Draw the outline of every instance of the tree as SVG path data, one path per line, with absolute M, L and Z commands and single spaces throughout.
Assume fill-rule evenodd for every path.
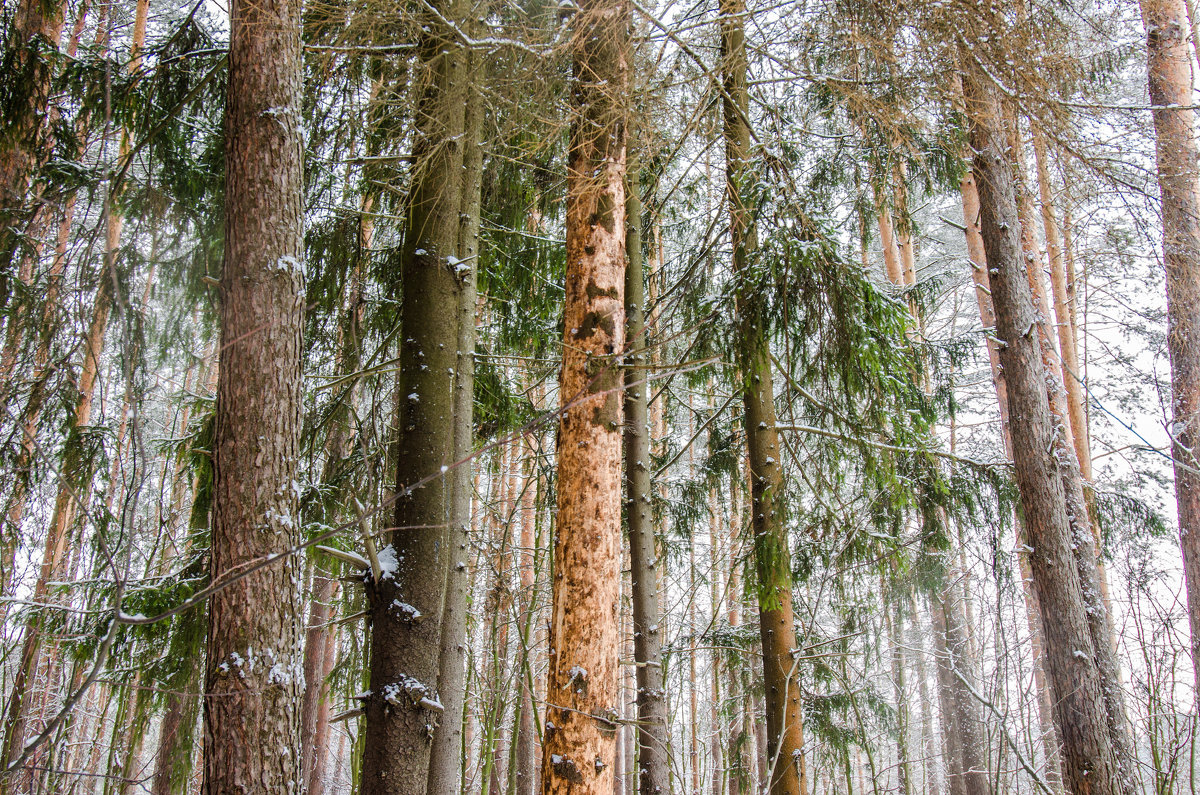
M 751 137 L 745 37 L 745 6 L 742 0 L 723 0 L 721 8 L 722 101 L 726 162 L 726 198 L 729 204 L 733 275 L 740 281 L 736 295 L 737 345 L 751 491 L 751 532 L 753 541 L 766 702 L 767 758 L 772 772 L 768 792 L 772 795 L 800 795 L 806 791 L 801 701 L 792 653 L 795 643 L 790 552 L 784 521 L 783 476 L 774 397 L 773 378 L 763 296 L 756 295 L 755 173 L 749 162 Z
M 5 74 L 14 77 L 17 90 L 5 95 L 4 123 L 0 127 L 0 308 L 6 307 L 12 288 L 12 264 L 18 255 L 23 222 L 27 220 L 27 194 L 39 169 L 49 155 L 50 120 L 48 116 L 53 68 L 64 25 L 64 7 L 61 3 L 24 0 L 17 5 L 5 50 L 3 63 Z
M 1118 763 L 1111 744 L 1103 688 L 1115 684 L 1102 682 L 1088 619 L 1087 607 L 1076 564 L 1061 475 L 1052 452 L 1053 426 L 1047 396 L 1032 297 L 1022 262 L 1020 233 L 1011 164 L 1005 157 L 1006 146 L 1000 109 L 988 80 L 968 59 L 962 77 L 971 145 L 975 153 L 972 166 L 980 200 L 980 221 L 998 335 L 1003 342 L 999 353 L 1006 384 L 1015 469 L 1028 541 L 1035 589 L 1040 607 L 1047 668 L 1055 705 L 1055 719 L 1062 741 L 1064 783 L 1070 792 L 1104 795 L 1123 792 Z
M 464 21 L 466 2 L 453 0 L 425 12 L 419 45 L 418 90 L 411 184 L 407 198 L 405 236 L 400 253 L 401 301 L 399 401 L 399 425 L 395 451 L 397 489 L 394 528 L 367 585 L 371 619 L 370 691 L 365 702 L 366 725 L 361 785 L 364 794 L 425 791 L 429 774 L 431 736 L 444 709 L 437 695 L 447 568 L 457 555 L 446 547 L 449 526 L 455 519 L 451 466 L 455 449 L 455 402 L 453 384 L 460 364 L 459 309 L 464 277 L 474 272 L 458 259 L 463 190 L 467 53 L 451 20 Z
M 561 411 L 557 441 L 558 471 L 552 608 L 545 736 L 543 746 L 543 791 L 555 795 L 613 793 L 620 689 L 618 607 L 621 585 L 621 358 L 625 347 L 624 301 L 626 244 L 626 139 L 630 6 L 625 0 L 583 0 L 572 21 L 572 96 L 566 207 L 567 259 L 562 369 L 559 384 Z
M 627 262 L 624 293 L 629 368 L 625 370 L 624 429 L 627 527 L 631 570 L 631 585 L 637 693 L 637 791 L 643 795 L 652 795 L 669 791 L 667 748 L 667 718 L 662 661 L 657 542 L 651 517 L 652 499 L 650 432 L 648 418 L 648 393 L 651 387 L 645 315 L 645 287 L 641 233 L 642 217 L 637 146 L 630 149 L 627 194 Z
M 299 707 L 303 687 L 302 622 L 298 601 L 300 570 L 297 558 L 286 551 L 298 541 L 298 500 L 296 480 L 301 421 L 301 350 L 304 304 L 302 180 L 300 3 L 291 0 L 235 1 L 231 8 L 229 78 L 226 117 L 226 193 L 225 260 L 221 283 L 221 345 L 214 448 L 215 470 L 210 577 L 225 586 L 211 596 L 206 650 L 204 792 L 285 792 L 301 779 L 301 754 L 279 750 L 299 748 Z
M 1194 65 L 1188 46 L 1188 9 L 1183 0 L 1142 0 L 1141 9 L 1147 36 L 1148 82 L 1155 131 L 1158 178 L 1162 206 L 1163 262 L 1166 275 L 1168 331 L 1167 344 L 1171 362 L 1172 423 L 1170 427 L 1180 543 L 1183 558 L 1191 636 L 1191 653 L 1196 686 L 1200 690 L 1200 481 L 1194 447 L 1200 437 L 1200 211 L 1200 198 L 1196 114 L 1192 106 L 1192 73 Z

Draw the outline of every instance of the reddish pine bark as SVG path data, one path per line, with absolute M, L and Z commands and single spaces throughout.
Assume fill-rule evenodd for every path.
M 215 465 L 210 576 L 217 583 L 292 546 L 299 539 L 298 504 L 295 483 L 302 410 L 301 360 L 304 288 L 303 266 L 300 3 L 289 0 L 234 0 L 231 7 L 228 104 L 226 111 L 226 167 L 225 258 L 221 286 L 221 335 L 214 454 Z M 232 582 L 210 598 L 204 702 L 204 792 L 213 795 L 235 792 L 278 793 L 302 786 L 299 709 L 303 687 L 302 622 L 298 609 L 299 561 L 289 556 Z

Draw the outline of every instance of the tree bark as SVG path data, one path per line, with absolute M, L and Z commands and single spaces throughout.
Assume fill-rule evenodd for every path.
M 0 124 L 0 309 L 6 307 L 12 290 L 13 263 L 20 259 L 23 226 L 36 208 L 31 209 L 28 195 L 37 171 L 51 154 L 49 106 L 53 68 L 64 25 L 64 3 L 40 0 L 21 0 L 14 14 L 2 65 L 9 75 L 20 75 L 14 81 L 20 94 L 6 101 L 6 109 L 12 110 Z
M 1041 363 L 1032 298 L 1023 268 L 1016 199 L 999 106 L 986 79 L 972 67 L 964 70 L 963 80 L 971 147 L 975 151 L 973 170 L 978 183 L 982 237 L 987 260 L 998 336 L 1002 341 L 1000 360 L 1006 377 L 1016 476 L 1030 546 L 1033 579 L 1041 610 L 1048 672 L 1055 703 L 1055 719 L 1063 741 L 1064 784 L 1073 793 L 1108 795 L 1122 792 L 1118 763 L 1109 737 L 1103 688 L 1074 553 L 1061 476 L 1051 450 L 1054 430 L 1046 394 L 1045 371 Z
M 464 272 L 457 308 L 458 319 L 454 395 L 453 459 L 458 463 L 453 475 L 451 517 L 446 546 L 452 558 L 446 567 L 446 588 L 439 653 L 438 691 L 445 707 L 431 748 L 429 792 L 451 792 L 459 786 L 462 773 L 462 724 L 466 655 L 469 579 L 465 562 L 468 555 L 467 538 L 470 522 L 475 468 L 470 458 L 474 443 L 473 403 L 477 313 L 477 290 L 483 149 L 481 144 L 482 108 L 480 54 L 469 52 L 467 98 L 464 116 L 467 146 L 463 154 L 463 185 L 457 255 Z
M 567 180 L 567 260 L 563 362 L 559 388 L 562 407 L 558 439 L 557 525 L 543 765 L 543 791 L 549 795 L 611 795 L 620 689 L 618 614 L 621 574 L 621 374 L 617 360 L 625 348 L 624 294 L 626 249 L 626 97 L 629 75 L 630 6 L 623 0 L 582 0 L 573 20 L 573 97 Z
M 394 526 L 383 554 L 396 562 L 367 584 L 371 618 L 370 693 L 365 703 L 366 719 L 361 784 L 363 795 L 425 792 L 430 772 L 431 740 L 444 713 L 439 697 L 440 648 L 448 563 L 459 559 L 446 545 L 455 518 L 452 501 L 455 476 L 447 471 L 454 462 L 455 418 L 454 377 L 459 365 L 459 312 L 464 275 L 470 277 L 471 267 L 459 259 L 460 217 L 462 210 L 467 56 L 458 33 L 443 20 L 462 21 L 465 17 L 463 0 L 445 0 L 423 17 L 423 33 L 418 45 L 423 88 L 418 101 L 411 182 L 402 257 L 402 307 L 399 399 L 401 403 L 396 456 L 397 499 Z
M 751 285 L 741 284 L 736 297 L 739 354 L 751 487 L 751 524 L 757 580 L 766 705 L 767 754 L 770 771 L 769 795 L 800 795 L 806 791 L 801 702 L 791 651 L 795 643 L 790 552 L 783 520 L 783 485 L 768 340 L 760 298 Z M 743 0 L 724 0 L 720 3 L 724 133 L 726 150 L 727 185 L 734 278 L 747 279 L 758 247 L 753 202 L 754 176 L 748 161 L 750 154 L 749 103 L 744 25 L 745 7 Z
M 653 489 L 650 468 L 652 464 L 648 410 L 650 360 L 645 320 L 645 282 L 641 234 L 642 212 L 639 182 L 639 162 L 636 147 L 630 151 L 628 191 L 626 196 L 627 224 L 625 291 L 626 332 L 629 367 L 625 370 L 624 425 L 626 503 L 631 571 L 631 585 L 637 689 L 637 791 L 643 795 L 668 792 L 667 725 L 661 646 L 656 539 L 651 513 Z
M 211 580 L 216 583 L 292 546 L 299 539 L 298 502 L 295 486 L 302 408 L 303 263 L 300 4 L 290 0 L 234 1 L 231 7 L 228 105 L 226 111 L 226 251 L 221 286 L 221 347 L 216 415 Z M 298 705 L 303 691 L 302 624 L 297 602 L 300 572 L 297 558 L 290 556 L 233 582 L 210 597 L 204 709 L 204 793 L 283 792 L 302 786 Z
M 1180 541 L 1186 583 L 1194 678 L 1200 692 L 1200 475 L 1197 471 L 1200 461 L 1193 451 L 1200 440 L 1200 233 L 1200 204 L 1196 115 L 1193 107 L 1192 63 L 1188 49 L 1188 14 L 1183 0 L 1141 0 L 1141 10 L 1147 34 L 1148 80 L 1156 137 L 1156 149 L 1163 222 L 1163 255 L 1168 303 L 1168 345 L 1172 370 L 1172 419 L 1171 432 Z

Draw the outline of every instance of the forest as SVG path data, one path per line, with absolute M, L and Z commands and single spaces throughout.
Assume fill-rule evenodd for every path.
M 0 794 L 555 795 L 1173 795 L 1200 785 L 1200 350 L 1200 15 L 1186 0 L 526 0 L 0 0 Z

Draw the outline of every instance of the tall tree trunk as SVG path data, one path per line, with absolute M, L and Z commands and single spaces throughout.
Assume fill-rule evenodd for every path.
M 463 186 L 457 256 L 464 270 L 457 308 L 457 330 L 454 398 L 453 460 L 459 462 L 453 474 L 451 514 L 446 546 L 452 559 L 445 568 L 446 584 L 439 653 L 438 690 L 445 708 L 432 742 L 429 779 L 429 792 L 452 792 L 460 785 L 462 762 L 462 734 L 469 580 L 466 563 L 468 554 L 467 537 L 471 516 L 474 465 L 465 461 L 472 453 L 474 441 L 473 405 L 474 393 L 474 357 L 476 344 L 478 253 L 482 174 L 482 93 L 478 82 L 482 74 L 479 52 L 471 52 L 464 56 L 469 59 L 467 97 L 463 120 L 468 143 L 463 155 Z
M 533 795 L 537 790 L 535 749 L 536 737 L 531 651 L 534 643 L 536 594 L 537 538 L 535 531 L 535 488 L 536 476 L 534 440 L 530 433 L 523 437 L 525 480 L 522 502 L 519 575 L 521 588 L 521 669 L 519 674 L 520 690 L 520 716 L 515 744 L 514 779 L 516 795 Z
M 661 648 L 656 541 L 651 513 L 652 498 L 650 433 L 648 415 L 650 364 L 645 318 L 645 277 L 643 272 L 642 225 L 638 149 L 630 149 L 628 190 L 626 198 L 627 224 L 625 291 L 626 330 L 629 368 L 625 372 L 625 424 L 624 429 L 627 521 L 629 542 L 636 675 L 638 791 L 642 795 L 668 792 L 667 725 Z
M 452 505 L 454 475 L 447 474 L 455 453 L 455 401 L 452 380 L 459 365 L 459 312 L 464 275 L 471 267 L 459 260 L 460 216 L 462 212 L 467 54 L 453 25 L 466 19 L 464 0 L 439 0 L 437 8 L 423 15 L 423 30 L 418 47 L 422 71 L 405 238 L 402 250 L 402 307 L 399 397 L 401 403 L 396 455 L 397 498 L 394 526 L 382 559 L 393 561 L 368 584 L 371 619 L 370 694 L 365 703 L 366 719 L 361 785 L 363 795 L 398 792 L 424 793 L 430 772 L 431 737 L 444 713 L 438 694 L 442 620 L 449 563 L 459 558 L 445 546 L 455 517 Z
M 621 576 L 621 373 L 616 360 L 625 349 L 624 291 L 626 248 L 626 95 L 629 77 L 630 5 L 624 0 L 582 0 L 573 21 L 573 98 L 567 180 L 567 258 L 563 362 L 559 388 L 562 407 L 558 440 L 558 506 L 543 767 L 543 791 L 549 795 L 608 795 L 612 792 L 620 682 L 617 616 Z
M 771 772 L 769 795 L 800 795 L 806 791 L 800 692 L 791 652 L 795 642 L 790 554 L 784 523 L 783 486 L 768 339 L 760 296 L 754 295 L 755 285 L 742 284 L 737 293 L 738 341 L 752 497 L 751 523 L 757 579 L 766 704 L 767 753 Z M 750 162 L 750 132 L 743 0 L 722 0 L 720 5 L 725 149 L 734 277 L 746 280 L 758 250 L 752 195 L 756 185 Z
M 970 642 L 962 589 L 957 585 L 958 572 L 952 572 L 934 607 L 936 625 L 934 630 L 944 635 L 945 643 L 939 661 L 939 676 L 945 676 L 950 697 L 948 707 L 954 711 L 953 724 L 958 735 L 956 741 L 961 760 L 961 767 L 957 772 L 961 779 L 960 790 L 964 795 L 987 795 L 992 792 L 984 727 L 979 716 L 980 707 L 972 690 L 975 685 L 974 671 L 970 663 Z
M 332 574 L 321 567 L 314 566 L 311 594 L 312 602 L 309 610 L 304 655 L 305 690 L 301 708 L 301 751 L 306 791 L 310 795 L 321 795 L 323 791 L 323 776 L 318 775 L 318 768 L 322 768 L 327 750 L 319 735 L 327 736 L 327 725 L 320 726 L 321 711 L 330 698 L 325 679 L 330 675 L 324 663 L 331 658 L 328 650 L 337 646 L 337 629 L 329 625 L 334 613 L 332 602 L 336 595 L 337 583 Z
M 936 675 L 947 789 L 950 795 L 966 795 L 966 779 L 962 774 L 965 769 L 962 747 L 963 738 L 959 726 L 960 715 L 956 705 L 953 671 L 950 662 L 946 633 L 946 618 L 941 601 L 936 597 L 931 597 L 930 604 L 933 644 L 936 660 Z
M 1107 723 L 1114 755 L 1120 766 L 1118 778 L 1127 785 L 1132 781 L 1131 756 L 1125 727 L 1126 717 L 1116 646 L 1106 574 L 1099 550 L 1100 534 L 1088 505 L 1076 450 L 1067 394 L 1059 377 L 1061 357 L 1055 349 L 1054 336 L 1050 330 L 1050 308 L 1043 280 L 1041 259 L 1036 240 L 1033 199 L 1027 183 L 1028 171 L 1016 113 L 1009 113 L 1009 147 L 1013 153 L 1014 181 L 1021 246 L 1034 309 L 1038 343 L 1041 351 L 1049 409 L 1054 420 L 1052 447 L 1062 481 L 1068 520 L 1074 541 L 1072 545 L 1103 688 Z
M 885 607 L 885 620 L 891 652 L 892 683 L 896 702 L 897 756 L 898 789 L 902 795 L 912 795 L 914 785 L 909 750 L 910 713 L 906 683 L 904 654 L 901 638 L 904 622 L 901 604 L 893 593 L 894 606 Z M 881 595 L 886 584 L 881 581 Z
M 221 286 L 221 349 L 216 413 L 211 578 L 215 583 L 292 546 L 298 539 L 298 502 L 294 486 L 299 449 L 302 405 L 301 357 L 304 289 L 303 263 L 300 4 L 291 0 L 234 1 L 231 7 L 228 105 L 226 111 L 226 250 Z M 206 657 L 204 792 L 284 792 L 301 782 L 299 704 L 303 689 L 302 624 L 295 595 L 300 575 L 298 560 L 292 555 L 237 580 L 211 596 Z
M 979 225 L 980 208 L 977 186 L 973 174 L 968 171 L 961 184 L 967 245 L 981 326 L 988 332 L 986 343 L 991 367 L 991 374 L 999 410 L 1002 437 L 1007 459 L 1012 461 L 1013 453 L 1005 378 L 1000 366 L 999 347 L 994 334 L 995 320 L 987 271 L 987 262 Z M 1032 573 L 1023 518 L 1017 515 L 1015 524 L 1017 556 L 1031 645 L 1032 667 L 1043 749 L 1047 763 L 1047 779 L 1054 785 L 1060 780 L 1061 764 L 1058 751 L 1060 745 L 1052 714 L 1052 698 L 1045 677 L 1045 664 L 1040 622 L 1040 608 L 1032 584 Z
M 1008 392 L 1015 470 L 1031 553 L 1032 574 L 1041 610 L 1048 672 L 1055 703 L 1055 719 L 1063 741 L 1064 783 L 1070 792 L 1094 795 L 1112 795 L 1122 792 L 1118 763 L 1109 737 L 1103 687 L 1073 548 L 1061 476 L 1051 450 L 1054 431 L 1047 398 L 1031 293 L 1023 268 L 1016 199 L 999 106 L 986 79 L 970 66 L 963 76 L 970 142 L 975 154 L 973 168 L 978 185 L 982 237 L 987 260 L 998 336 L 1004 342 L 999 353 Z
M 1196 114 L 1193 105 L 1192 63 L 1188 49 L 1188 14 L 1183 0 L 1141 0 L 1141 10 L 1147 34 L 1148 78 L 1156 137 L 1157 166 L 1163 218 L 1163 254 L 1168 302 L 1168 345 L 1172 369 L 1172 420 L 1171 431 L 1180 542 L 1184 566 L 1191 633 L 1191 653 L 1196 686 L 1200 693 L 1200 472 L 1200 460 L 1193 451 L 1200 440 L 1200 239 L 1200 200 Z

